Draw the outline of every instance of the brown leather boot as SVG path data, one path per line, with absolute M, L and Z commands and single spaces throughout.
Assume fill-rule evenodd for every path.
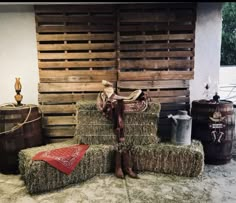
M 121 165 L 122 165 L 121 162 L 121 152 L 117 151 L 115 153 L 115 173 L 116 177 L 123 179 L 124 179 L 124 176 Z
M 129 151 L 125 151 L 122 153 L 123 159 L 123 169 L 124 173 L 128 175 L 129 177 L 138 179 L 139 178 L 137 174 L 134 172 L 133 172 L 132 168 L 131 159 L 131 155 Z

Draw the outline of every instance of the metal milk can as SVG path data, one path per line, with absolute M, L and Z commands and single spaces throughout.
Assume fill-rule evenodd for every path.
M 191 144 L 191 140 L 192 122 L 192 117 L 187 114 L 187 111 L 181 110 L 179 110 L 177 115 L 172 116 L 174 115 L 171 114 L 167 117 L 171 119 L 171 139 L 171 143 L 179 145 L 189 145 Z

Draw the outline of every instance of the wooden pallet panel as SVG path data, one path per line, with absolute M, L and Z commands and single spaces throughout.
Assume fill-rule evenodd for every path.
M 102 90 L 101 80 L 107 80 L 113 82 L 119 94 L 127 95 L 134 89 L 143 89 L 155 101 L 161 102 L 162 106 L 159 129 L 165 134 L 170 128 L 166 116 L 170 113 L 174 114 L 180 109 L 189 109 L 189 80 L 194 78 L 194 50 L 196 10 L 196 3 L 151 3 L 149 4 L 99 4 L 77 5 L 35 5 L 36 35 L 37 39 L 39 74 L 40 82 L 38 87 L 40 108 L 43 114 L 44 134 L 49 143 L 56 142 L 73 137 L 75 126 L 75 103 L 80 100 L 95 100 L 98 92 Z
M 160 7 L 155 7 L 151 8 L 149 5 L 143 5 L 143 7 L 135 6 L 128 8 L 124 6 L 120 7 L 119 17 L 120 21 L 119 26 L 120 31 L 118 36 L 119 42 L 119 51 L 118 80 L 147 80 L 155 74 L 155 79 L 165 80 L 174 79 L 182 79 L 188 80 L 193 78 L 194 58 L 193 60 L 194 52 L 195 26 L 195 11 L 191 5 L 183 9 L 188 12 L 183 13 L 175 7 L 171 8 L 167 4 Z M 192 25 L 191 30 L 169 29 L 168 25 L 187 25 L 185 24 Z M 143 24 L 153 26 L 153 30 L 131 29 L 132 27 L 143 26 Z M 164 29 L 155 30 L 155 26 L 159 28 L 160 22 Z M 125 25 L 125 29 L 121 28 Z
M 118 93 L 126 95 L 138 88 L 143 90 L 151 97 L 153 101 L 157 101 L 161 103 L 162 107 L 160 115 L 159 132 L 163 140 L 170 139 L 170 122 L 167 118 L 167 114 L 176 114 L 178 110 L 189 110 L 189 96 L 190 94 L 188 81 L 194 78 L 194 50 L 195 32 L 196 10 L 195 4 L 164 4 L 160 4 L 148 5 L 148 4 L 128 6 L 122 5 L 119 11 L 119 32 L 118 36 L 119 42 L 118 46 L 119 52 L 118 57 L 119 61 L 118 66 L 118 85 L 117 83 Z
M 116 54 L 116 13 L 114 5 L 39 5 L 35 7 L 35 14 L 38 49 L 38 62 L 40 83 L 38 87 L 39 93 L 39 102 L 41 110 L 43 114 L 43 130 L 45 137 L 51 142 L 73 137 L 76 123 L 74 119 L 75 113 L 75 103 L 82 99 L 96 99 L 97 93 L 103 89 L 100 81 L 104 79 L 113 82 L 117 81 Z

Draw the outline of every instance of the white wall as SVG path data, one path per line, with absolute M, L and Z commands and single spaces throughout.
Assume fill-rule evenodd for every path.
M 195 37 L 195 61 L 194 80 L 190 80 L 190 100 L 204 99 L 204 85 L 208 80 L 209 75 L 212 83 L 212 87 L 215 86 L 213 83 L 219 83 L 220 56 L 221 46 L 221 37 L 222 21 L 222 17 L 221 13 L 222 3 L 198 3 L 197 8 L 196 36 Z M 212 95 L 215 94 L 212 88 L 210 88 Z
M 14 87 L 15 81 L 15 77 L 21 77 L 22 89 L 21 93 L 23 96 L 22 104 L 38 104 L 38 83 L 39 79 L 37 59 L 37 47 L 36 40 L 35 19 L 34 14 L 33 7 L 29 5 L 13 5 L 9 6 L 5 5 L 0 5 L 0 104 L 16 102 L 14 98 L 15 92 Z

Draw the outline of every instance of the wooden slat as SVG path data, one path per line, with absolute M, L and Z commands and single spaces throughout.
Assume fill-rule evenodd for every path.
M 37 34 L 37 41 L 47 41 L 51 42 L 56 41 L 76 41 L 80 40 L 81 41 L 86 40 L 84 41 L 93 40 L 95 41 L 100 40 L 107 40 L 107 41 L 111 40 L 115 40 L 115 35 L 113 34 L 99 33 L 101 34 L 87 34 L 89 33 L 83 34 L 74 34 L 65 33 L 61 34 Z
M 61 137 L 74 136 L 75 131 L 75 127 L 74 126 L 64 127 L 56 126 L 52 126 L 54 127 L 45 127 L 44 130 L 44 136 L 53 138 L 54 137 Z
M 116 57 L 116 53 L 114 52 L 101 52 L 99 53 L 38 53 L 38 57 L 39 61 L 41 59 L 114 59 Z M 186 55 L 190 56 L 191 53 L 186 52 L 185 54 L 183 51 L 182 56 L 186 56 Z M 181 54 L 180 52 L 179 54 Z
M 43 129 L 44 131 L 44 136 L 47 137 L 53 138 L 58 137 L 70 137 L 74 136 L 75 130 L 75 126 L 59 127 L 61 126 L 52 126 L 54 127 L 48 126 L 47 128 L 47 126 Z
M 161 107 L 161 112 L 164 111 L 176 111 L 182 109 L 188 109 L 188 110 L 190 109 L 190 105 L 188 104 L 162 104 Z
M 119 72 L 118 79 L 118 80 L 129 81 L 133 81 L 138 80 L 140 81 L 145 80 L 143 81 L 150 80 L 154 80 L 152 81 L 159 80 L 188 80 L 193 79 L 194 73 L 189 71 L 147 71 L 143 72 L 139 71 L 141 72 Z
M 69 68 L 90 67 L 114 67 L 116 65 L 115 61 L 87 61 L 69 62 L 68 61 L 62 62 L 64 61 L 58 62 L 50 62 L 46 61 L 48 62 L 38 62 L 39 68 Z
M 152 97 L 174 97 L 181 96 L 185 95 L 183 96 L 188 96 L 190 95 L 190 91 L 188 90 L 167 90 L 165 91 L 161 90 L 163 91 L 158 91 L 152 92 L 154 91 L 149 91 L 149 96 Z
M 121 44 L 120 47 L 121 50 L 140 50 L 147 49 L 145 50 L 162 49 L 189 49 L 194 48 L 194 43 L 192 42 L 181 42 L 177 43 L 161 43 L 143 44 Z
M 172 90 L 168 89 L 166 90 L 150 91 L 143 91 L 147 93 L 149 97 L 171 97 L 176 96 L 174 97 L 181 96 L 189 96 L 190 93 L 189 90 Z M 125 92 L 118 91 L 119 93 L 120 94 L 124 96 L 128 96 L 133 91 Z M 151 89 L 153 88 L 149 88 L 147 89 Z
M 189 81 L 185 80 L 166 80 L 161 81 L 159 80 L 157 81 L 118 81 L 117 84 L 117 88 L 120 89 L 162 89 L 179 88 L 188 88 L 189 86 Z
M 43 124 L 44 126 L 57 125 L 75 125 L 76 123 L 75 116 L 44 116 L 42 120 L 43 120 Z
M 122 42 L 133 41 L 146 41 L 163 40 L 190 40 L 194 39 L 194 34 L 164 34 L 160 35 L 141 35 L 125 36 L 120 36 L 121 43 Z
M 141 10 L 146 10 L 151 9 L 151 10 L 156 9 L 163 10 L 161 9 L 167 8 L 174 9 L 179 8 L 183 9 L 184 8 L 188 9 L 192 9 L 196 8 L 196 2 L 177 2 L 179 3 L 173 2 L 164 3 L 166 2 L 157 3 L 153 3 L 155 2 L 146 4 L 145 3 L 139 4 L 126 4 L 120 5 L 120 10 L 127 10 L 131 11 L 134 10 L 136 11 L 140 9 Z
M 121 15 L 120 22 L 124 23 L 125 22 L 133 23 L 137 22 L 139 23 L 158 22 L 166 22 L 185 21 L 191 21 L 195 19 L 193 18 L 195 17 L 182 14 L 184 15 L 177 15 L 177 14 L 173 12 L 169 14 L 164 10 L 165 11 L 159 12 L 138 12 L 121 13 Z
M 41 33 L 48 32 L 57 32 L 55 33 L 62 32 L 90 32 L 88 31 L 95 32 L 108 32 L 112 30 L 113 30 L 115 25 L 81 25 L 75 26 L 77 25 L 73 25 L 63 26 L 65 25 L 58 26 L 60 25 L 53 26 L 47 25 L 49 26 L 36 26 L 36 31 Z
M 74 138 L 72 137 L 68 137 L 70 136 L 64 138 L 58 137 L 52 137 L 46 138 L 48 144 L 50 144 L 62 142 L 72 139 Z
M 139 58 L 143 57 L 147 58 L 160 57 L 193 57 L 193 51 L 158 51 L 152 51 L 140 52 L 134 51 L 132 52 L 121 52 L 120 54 L 120 58 Z
M 111 50 L 115 49 L 115 44 L 113 43 L 101 43 L 87 44 L 83 43 L 85 44 L 39 44 L 38 47 L 38 51 L 55 51 L 76 50 Z
M 115 9 L 115 5 L 111 5 L 107 4 L 103 5 L 104 4 L 90 4 L 86 5 L 80 4 L 78 5 L 36 5 L 35 7 L 35 11 L 37 14 L 50 13 L 83 13 L 92 12 L 101 13 L 110 12 L 114 10 Z
M 194 63 L 193 60 L 121 60 L 120 64 L 122 69 L 124 68 L 128 68 L 130 69 L 135 68 L 135 69 L 139 68 L 144 69 L 152 69 L 167 68 L 171 69 L 182 68 L 193 68 Z M 148 56 L 148 53 L 147 54 Z
M 53 70 L 39 70 L 40 82 L 86 82 L 93 82 L 105 80 L 110 81 L 112 82 L 117 80 L 117 71 L 115 70 L 109 70 L 105 71 L 101 70 L 98 71 L 94 70 L 81 71 L 69 70 L 63 70 L 59 71 Z
M 70 103 L 74 103 L 78 101 L 85 100 L 95 100 L 97 97 L 98 93 L 86 93 L 68 94 L 60 94 L 54 93 L 56 94 L 40 94 L 38 95 L 38 99 L 39 103 L 48 104 L 57 104 L 57 105 L 61 104 Z
M 156 97 L 152 98 L 152 101 L 156 102 L 165 103 L 182 103 L 189 102 L 190 99 L 187 97 L 161 97 L 155 98 Z
M 75 104 L 69 104 L 65 105 L 39 105 L 40 108 L 43 114 L 63 114 L 68 113 L 66 114 L 70 113 L 71 114 L 76 112 L 76 109 Z
M 162 23 L 156 24 L 158 23 L 154 23 L 152 24 L 135 24 L 123 25 L 120 27 L 120 31 L 122 32 L 133 31 L 141 31 L 139 30 L 146 31 L 169 31 L 167 30 L 174 31 L 193 31 L 195 27 L 195 25 L 193 24 L 172 24 L 164 23 L 160 24 Z
M 110 15 L 104 16 L 97 16 L 79 15 L 81 16 L 73 15 L 69 16 L 59 15 L 44 15 L 42 16 L 36 16 L 36 19 L 38 23 L 58 23 L 64 22 L 71 23 L 77 23 L 82 22 L 80 23 L 89 22 L 94 23 L 99 22 L 103 22 L 105 25 L 105 23 L 114 24 L 115 22 L 114 16 Z
M 100 81 L 100 83 L 40 83 L 39 86 L 39 92 L 77 92 L 82 91 L 80 92 L 97 91 L 102 91 L 104 87 L 103 86 Z

